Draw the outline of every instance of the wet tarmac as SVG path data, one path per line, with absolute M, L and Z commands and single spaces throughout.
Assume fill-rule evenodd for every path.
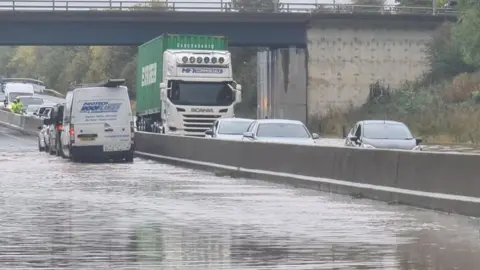
M 168 270 L 239 269 L 382 269 L 421 270 L 425 269 L 446 270 L 456 269 L 477 270 L 480 264 L 480 222 L 474 219 L 400 206 L 284 186 L 253 180 L 218 177 L 214 174 L 138 159 L 132 164 L 76 164 L 39 152 L 35 138 L 28 138 L 0 127 L 0 269 L 163 269 Z

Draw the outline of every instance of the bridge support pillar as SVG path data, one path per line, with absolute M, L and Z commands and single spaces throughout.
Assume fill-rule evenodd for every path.
M 258 98 L 257 117 L 260 119 L 267 118 L 281 118 L 286 119 L 299 120 L 306 123 L 307 119 L 307 56 L 306 49 L 302 48 L 291 47 L 289 48 L 271 48 L 257 53 L 257 100 Z

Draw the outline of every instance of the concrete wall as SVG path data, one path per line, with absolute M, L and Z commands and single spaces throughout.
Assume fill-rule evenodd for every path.
M 309 57 L 308 62 L 308 112 L 309 116 L 318 115 L 324 115 L 330 108 L 339 109 L 345 109 L 351 105 L 360 107 L 366 100 L 369 93 L 369 85 L 377 81 L 394 88 L 400 86 L 403 81 L 415 79 L 427 69 L 427 64 L 424 52 L 425 44 L 429 40 L 435 28 L 439 26 L 441 22 L 435 23 L 400 21 L 389 22 L 380 18 L 376 20 L 358 18 L 357 20 L 324 20 L 320 19 L 313 19 L 307 32 Z
M 19 131 L 27 135 L 37 136 L 39 129 L 43 125 L 43 121 L 39 119 L 13 114 L 7 111 L 0 110 L 0 125 L 8 127 Z
M 307 57 L 305 49 L 292 47 L 294 48 L 273 49 L 262 51 L 257 53 L 257 97 L 258 99 L 257 118 L 282 118 L 298 120 L 306 122 L 307 118 Z
M 302 187 L 358 196 L 362 196 L 389 202 L 392 201 L 416 206 L 474 216 L 480 216 L 480 183 L 478 179 L 477 167 L 480 162 L 480 155 L 474 155 L 380 150 L 332 147 L 260 143 L 236 141 L 228 141 L 200 138 L 168 136 L 138 132 L 135 136 L 137 154 L 144 157 L 160 160 L 230 171 L 246 176 Z

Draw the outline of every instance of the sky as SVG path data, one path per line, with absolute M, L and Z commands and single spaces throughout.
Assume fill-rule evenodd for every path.
M 113 7 L 119 7 L 121 1 L 123 6 L 131 6 L 137 3 L 142 3 L 146 1 L 142 0 L 124 0 L 126 1 L 119 0 L 75 0 L 76 3 L 69 3 L 69 8 L 75 7 L 76 8 L 81 8 L 85 9 L 87 7 L 107 8 L 111 3 Z M 205 8 L 209 8 L 208 12 L 219 8 L 221 2 L 226 3 L 231 1 L 229 0 L 165 0 L 166 2 L 175 3 L 175 7 L 179 8 L 183 6 L 199 7 L 199 11 Z M 281 3 L 291 4 L 296 7 L 301 7 L 306 9 L 312 7 L 312 5 L 316 3 L 321 4 L 333 4 L 334 1 L 338 4 L 347 4 L 351 2 L 348 0 L 280 0 Z M 53 0 L 45 0 L 47 1 L 36 0 L 35 2 L 27 1 L 15 1 L 15 7 L 23 9 L 51 9 Z M 14 2 L 3 1 L 0 5 L 0 10 L 11 9 L 6 7 L 10 5 Z M 56 8 L 66 7 L 65 0 L 59 0 L 56 4 Z M 386 5 L 394 5 L 394 0 L 387 0 Z

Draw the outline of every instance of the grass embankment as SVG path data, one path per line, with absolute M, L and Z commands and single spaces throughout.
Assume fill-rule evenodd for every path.
M 369 119 L 394 120 L 405 122 L 411 129 L 415 136 L 425 139 L 427 143 L 442 144 L 478 144 L 480 140 L 480 76 L 476 74 L 468 74 L 464 73 L 457 76 L 450 82 L 426 86 L 419 84 L 410 83 L 394 91 L 386 91 L 376 84 L 367 102 L 361 108 L 351 108 L 347 112 L 333 111 L 323 118 L 312 120 L 311 127 L 327 135 L 342 136 L 344 127 L 348 127 L 347 132 L 356 121 Z

